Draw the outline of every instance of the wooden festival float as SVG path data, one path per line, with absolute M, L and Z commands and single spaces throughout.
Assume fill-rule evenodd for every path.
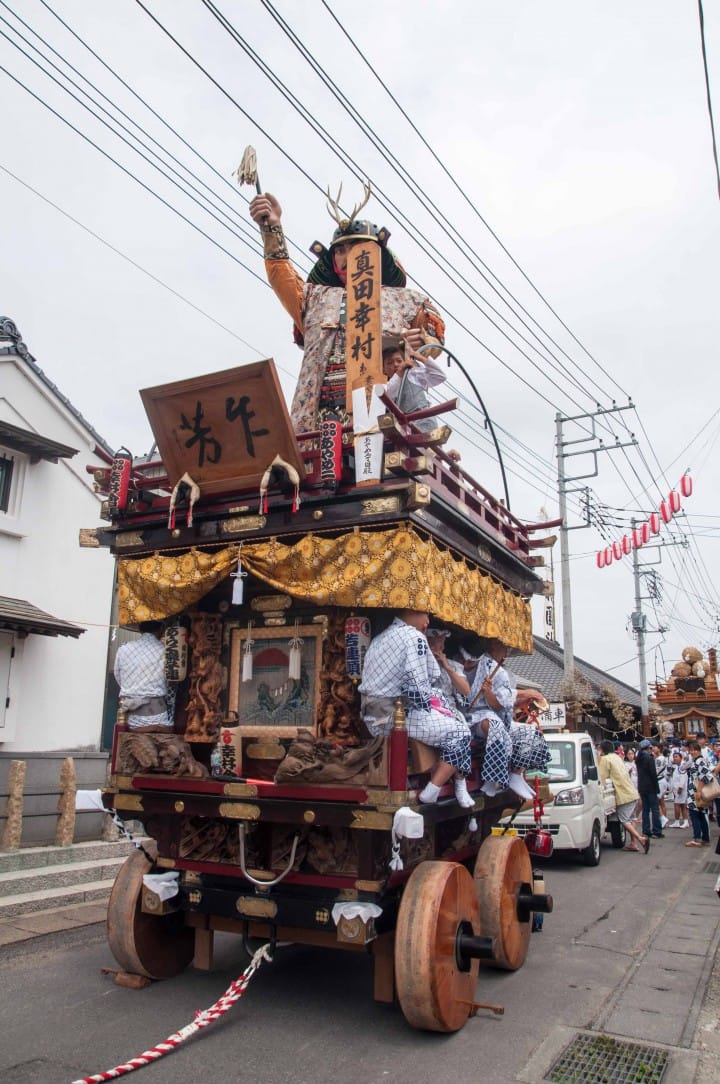
M 663 740 L 676 739 L 689 740 L 701 737 L 708 739 L 717 738 L 720 721 L 720 688 L 718 684 L 718 665 L 716 648 L 710 648 L 705 659 L 701 650 L 696 647 L 686 647 L 682 652 L 682 657 L 673 666 L 669 677 L 663 682 L 656 682 L 653 687 L 652 705 L 660 712 L 656 716 L 659 735 Z
M 520 837 L 491 832 L 503 813 L 520 802 L 509 790 L 489 798 L 479 792 L 478 763 L 469 784 L 476 808 L 461 809 L 449 784 L 435 806 L 416 801 L 437 754 L 406 735 L 402 701 L 398 701 L 391 736 L 371 739 L 361 722 L 358 682 L 368 638 L 399 608 L 425 610 L 456 635 L 497 636 L 525 653 L 533 650 L 529 597 L 543 586 L 536 573 L 545 525 L 524 525 L 444 452 L 447 425 L 424 433 L 414 423 L 455 409 L 455 400 L 406 416 L 373 385 L 365 365 L 349 376 L 356 428 L 329 421 L 313 433 L 294 434 L 272 360 L 142 391 L 161 459 L 135 463 L 124 449 L 94 479 L 106 498 L 106 521 L 87 541 L 109 547 L 117 560 L 119 624 L 130 625 L 156 618 L 166 622 L 166 669 L 177 693 L 173 734 L 130 731 L 119 711 L 104 805 L 125 821 L 140 822 L 153 845 L 130 856 L 117 877 L 108 908 L 110 947 L 123 970 L 156 979 L 172 977 L 187 966 L 212 967 L 214 932 L 370 953 L 374 961 L 374 996 L 381 1002 L 397 998 L 410 1025 L 439 1032 L 457 1031 L 474 1012 L 479 962 L 511 971 L 521 967 L 528 949 L 533 914 L 551 911 L 552 901 L 534 881 L 529 852 Z M 177 873 L 179 892 L 169 900 L 142 882 L 148 872 Z

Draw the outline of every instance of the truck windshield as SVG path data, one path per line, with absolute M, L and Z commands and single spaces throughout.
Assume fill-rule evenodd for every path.
M 547 739 L 551 757 L 550 761 L 546 770 L 550 781 L 566 782 L 576 778 L 576 747 L 572 742 Z

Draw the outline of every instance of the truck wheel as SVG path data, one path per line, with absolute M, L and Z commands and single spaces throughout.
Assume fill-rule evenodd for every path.
M 611 821 L 608 825 L 608 830 L 611 837 L 613 848 L 620 849 L 624 847 L 626 842 L 626 832 L 625 827 L 620 821 Z
M 594 822 L 590 841 L 589 845 L 580 852 L 585 865 L 590 866 L 596 866 L 599 864 L 601 855 L 600 830 L 600 825 L 598 821 Z
M 155 979 L 164 979 L 176 976 L 188 966 L 194 956 L 194 930 L 184 925 L 184 915 L 180 912 L 162 916 L 154 916 L 142 911 L 142 877 L 153 870 L 153 866 L 140 849 L 135 849 L 118 871 L 108 904 L 107 929 L 109 946 L 117 962 L 125 971 Z M 147 849 L 154 854 L 154 845 L 149 844 Z

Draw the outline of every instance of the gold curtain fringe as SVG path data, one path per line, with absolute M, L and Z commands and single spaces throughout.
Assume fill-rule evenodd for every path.
M 382 531 L 353 531 L 334 537 L 313 533 L 288 546 L 274 538 L 257 544 L 243 542 L 243 566 L 263 582 L 294 597 L 321 607 L 417 609 L 484 637 L 498 637 L 509 646 L 526 653 L 532 652 L 531 612 L 529 602 L 459 556 L 422 537 L 413 528 L 405 525 Z M 215 553 L 193 550 L 176 557 L 155 554 L 151 557 L 120 560 L 118 570 L 120 624 L 167 617 L 193 605 L 236 567 L 238 546 L 233 545 Z

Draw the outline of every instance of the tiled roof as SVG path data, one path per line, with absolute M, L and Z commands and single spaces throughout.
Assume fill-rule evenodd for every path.
M 55 384 L 49 379 L 37 363 L 36 359 L 31 355 L 26 345 L 22 340 L 20 333 L 13 321 L 6 317 L 0 316 L 0 353 L 5 355 L 16 354 L 23 359 L 28 366 L 53 394 L 82 425 L 91 436 L 98 446 L 111 457 L 114 451 L 74 406 L 59 390 Z M 10 346 L 1 346 L 1 344 L 10 342 Z
M 25 453 L 30 456 L 32 462 L 38 459 L 43 459 L 53 462 L 57 462 L 59 458 L 70 458 L 77 454 L 77 449 L 0 420 L 0 442 L 5 446 Z
M 80 626 L 64 621 L 46 612 L 23 600 L 0 596 L 0 628 L 27 633 L 33 633 L 51 636 L 70 636 L 77 639 L 86 630 Z
M 557 703 L 563 701 L 564 665 L 563 647 L 557 643 L 533 636 L 533 655 L 510 655 L 505 666 L 525 683 L 536 685 L 544 694 L 548 701 Z M 611 675 L 575 656 L 574 663 L 576 672 L 588 681 L 595 697 L 599 696 L 602 687 L 613 690 L 621 702 L 639 709 L 641 705 L 640 691 L 618 680 Z

